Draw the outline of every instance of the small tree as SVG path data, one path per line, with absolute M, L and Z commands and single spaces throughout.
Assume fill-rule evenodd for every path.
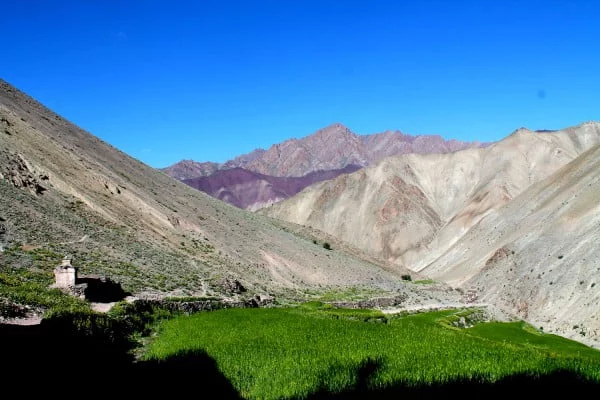
M 407 274 L 401 276 L 401 279 L 407 281 L 412 281 L 412 279 L 411 275 Z
M 331 247 L 329 243 L 327 242 L 326 241 L 323 245 L 323 249 L 324 248 L 327 250 L 331 250 Z

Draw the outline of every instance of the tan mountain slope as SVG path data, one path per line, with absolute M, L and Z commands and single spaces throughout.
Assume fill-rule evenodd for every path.
M 520 129 L 505 139 L 486 148 L 465 150 L 452 153 L 423 155 L 411 154 L 387 158 L 378 164 L 352 174 L 311 186 L 292 198 L 268 208 L 264 212 L 275 217 L 320 229 L 368 252 L 398 265 L 405 265 L 414 270 L 420 270 L 442 254 L 485 215 L 505 204 L 532 184 L 548 176 L 600 141 L 600 125 L 595 122 L 551 133 L 540 133 Z
M 20 261 L 13 250 L 18 243 L 28 250 L 43 252 L 35 257 L 50 254 L 71 254 L 83 273 L 101 273 L 123 282 L 126 289 L 137 292 L 152 291 L 186 294 L 212 294 L 219 290 L 219 281 L 229 276 L 238 279 L 252 290 L 284 294 L 296 289 L 326 285 L 366 285 L 393 290 L 407 290 L 397 274 L 407 271 L 386 269 L 359 252 L 319 232 L 313 232 L 235 208 L 195 190 L 132 158 L 70 123 L 3 81 L 0 82 L 0 215 L 2 226 L 0 264 L 18 266 Z M 326 240 L 332 244 L 333 251 L 325 250 L 321 244 Z
M 491 302 L 537 325 L 577 340 L 600 343 L 600 256 L 600 145 L 591 149 L 547 178 L 533 185 L 503 207 L 492 211 L 439 258 L 422 270 L 425 274 L 471 290 L 482 300 Z
M 600 123 L 587 123 L 552 133 L 533 132 L 523 129 L 486 149 L 472 149 L 444 155 L 411 155 L 389 158 L 375 166 L 310 187 L 296 196 L 266 210 L 270 215 L 322 229 L 371 253 L 468 291 L 469 297 L 493 304 L 506 311 L 558 333 L 596 345 L 600 344 L 600 317 L 597 306 L 600 302 L 600 245 Z

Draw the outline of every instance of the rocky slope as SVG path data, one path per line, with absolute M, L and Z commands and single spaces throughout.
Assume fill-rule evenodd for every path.
M 441 256 L 421 270 L 425 274 L 472 291 L 481 300 L 493 303 L 533 323 L 577 340 L 600 341 L 600 316 L 597 308 L 600 303 L 600 247 L 598 243 L 600 236 L 600 146 L 597 145 L 547 178 L 531 186 L 503 207 L 492 211 Z
M 2 249 L 0 263 L 4 268 L 47 267 L 35 261 L 48 255 L 72 255 L 81 273 L 101 273 L 123 283 L 125 289 L 138 293 L 166 293 L 182 295 L 212 295 L 227 292 L 225 281 L 236 278 L 253 293 L 268 292 L 279 296 L 294 295 L 305 289 L 315 290 L 330 285 L 350 286 L 361 285 L 377 289 L 405 292 L 415 299 L 426 298 L 418 290 L 402 282 L 400 277 L 406 270 L 388 265 L 322 233 L 247 212 L 210 197 L 132 158 L 70 123 L 5 82 L 0 81 L 0 213 Z M 322 247 L 324 241 L 330 242 L 333 251 Z M 29 258 L 19 257 L 20 251 L 28 254 Z
M 198 162 L 191 160 L 183 160 L 179 162 L 163 169 L 162 170 L 168 175 L 176 179 L 181 180 L 192 179 L 198 177 L 202 177 L 209 176 L 220 170 L 222 164 L 211 162 Z
M 294 197 L 263 210 L 266 214 L 323 230 L 379 257 L 465 289 L 476 287 L 477 295 L 495 302 L 505 298 L 504 308 L 511 311 L 521 308 L 531 310 L 521 315 L 556 330 L 578 325 L 589 327 L 588 337 L 598 338 L 598 325 L 591 320 L 594 309 L 589 306 L 600 292 L 591 288 L 591 278 L 599 275 L 593 260 L 598 232 L 586 226 L 598 217 L 598 210 L 591 200 L 600 193 L 597 186 L 600 171 L 594 158 L 600 141 L 600 123 L 586 123 L 575 127 L 553 132 L 534 132 L 521 128 L 502 141 L 483 149 L 470 149 L 449 154 L 429 155 L 407 155 L 388 158 L 374 166 L 312 186 Z M 493 268 L 496 259 L 516 261 L 522 270 L 513 276 L 502 270 L 488 280 L 481 270 Z M 592 220 L 570 218 L 569 230 L 559 220 L 564 211 L 549 210 L 550 204 L 565 207 L 568 202 Z M 563 258 L 547 263 L 547 255 L 556 253 L 557 247 L 578 249 L 578 253 L 567 261 Z M 531 277 L 550 276 L 547 280 L 533 279 L 524 287 L 519 278 L 526 269 Z M 551 199 L 563 192 L 575 196 L 580 191 L 578 202 L 567 196 L 559 203 Z M 571 285 L 572 276 L 584 277 L 583 284 Z M 554 239 L 549 241 L 541 232 L 552 232 Z M 583 295 L 579 292 L 587 285 L 591 292 Z M 568 306 L 574 307 L 568 316 L 562 312 Z M 506 244 L 518 238 L 519 242 L 505 248 Z M 552 269 L 555 275 L 549 274 L 547 268 Z M 572 311 L 581 306 L 581 312 Z

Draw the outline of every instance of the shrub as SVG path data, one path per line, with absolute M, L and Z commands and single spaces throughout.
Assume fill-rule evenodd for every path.
M 323 249 L 324 248 L 327 250 L 331 250 L 331 245 L 327 242 L 326 241 L 323 245 Z
M 412 279 L 411 275 L 407 274 L 405 274 L 401 276 L 401 279 L 407 281 L 412 281 Z

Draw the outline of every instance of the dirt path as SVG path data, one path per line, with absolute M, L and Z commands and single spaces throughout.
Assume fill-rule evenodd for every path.
M 474 303 L 470 304 L 460 303 L 440 303 L 420 305 L 414 305 L 403 307 L 397 307 L 386 309 L 380 310 L 385 314 L 394 314 L 404 312 L 421 312 L 439 310 L 444 310 L 462 308 L 468 308 L 483 307 L 488 308 L 490 304 L 484 303 Z
M 117 302 L 103 303 L 95 303 L 91 302 L 90 305 L 93 311 L 104 313 L 109 312 L 116 303 Z
M 85 242 L 89 237 L 88 235 L 85 235 L 80 238 L 80 239 L 73 241 L 59 243 L 59 244 L 64 245 L 68 244 L 81 243 Z
M 23 318 L 7 319 L 2 321 L 1 323 L 3 324 L 12 325 L 27 326 L 38 325 L 40 324 L 42 320 L 42 316 L 34 315 L 35 316 L 31 316 Z

